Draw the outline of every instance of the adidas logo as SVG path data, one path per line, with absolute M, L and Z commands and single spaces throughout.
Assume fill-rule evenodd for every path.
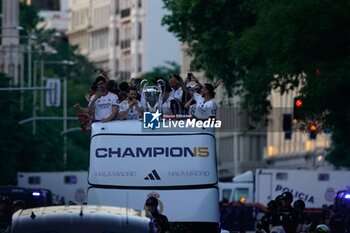
M 160 176 L 158 174 L 155 169 L 153 170 L 152 171 L 152 172 L 147 175 L 144 179 L 145 180 L 161 180 Z

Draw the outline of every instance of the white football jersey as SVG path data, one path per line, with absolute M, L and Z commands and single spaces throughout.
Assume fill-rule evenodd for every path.
M 101 120 L 109 117 L 112 113 L 112 106 L 118 106 L 118 102 L 119 100 L 118 96 L 110 92 L 108 92 L 108 94 L 104 96 L 102 96 L 98 99 L 95 102 L 94 110 L 95 120 Z M 90 105 L 92 100 L 94 99 L 95 95 L 93 95 L 90 99 L 89 105 Z
M 128 112 L 125 119 L 128 120 L 138 120 L 141 116 L 140 117 L 138 112 L 135 106 L 133 106 Z M 124 100 L 124 101 L 120 103 L 119 108 L 119 112 L 123 112 L 127 110 L 129 108 L 129 104 L 127 100 Z M 139 100 L 137 104 L 140 109 L 142 109 L 142 105 L 140 101 Z
M 196 102 L 196 103 L 193 116 L 194 115 L 197 118 L 203 120 L 207 119 L 211 117 L 215 117 L 217 110 L 217 105 L 214 99 L 211 99 L 207 101 L 199 94 L 198 93 L 194 93 L 194 99 Z
M 182 101 L 183 91 L 181 87 L 180 87 L 176 90 L 175 91 L 172 87 L 172 91 L 169 93 L 169 97 L 170 96 L 179 100 Z

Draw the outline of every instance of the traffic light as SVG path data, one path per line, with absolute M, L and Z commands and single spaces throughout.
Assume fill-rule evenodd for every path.
M 317 124 L 312 122 L 313 123 L 309 123 L 307 127 L 307 128 L 309 132 L 309 136 L 310 140 L 316 140 L 318 128 Z
M 299 120 L 301 119 L 303 103 L 303 99 L 300 97 L 296 97 L 294 98 L 293 107 L 293 117 L 295 120 Z
M 291 139 L 292 131 L 292 114 L 283 114 L 283 120 L 282 125 L 284 133 L 285 131 L 285 137 L 283 138 L 287 139 Z

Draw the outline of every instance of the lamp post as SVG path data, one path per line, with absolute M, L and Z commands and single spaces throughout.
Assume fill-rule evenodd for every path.
M 32 43 L 32 39 L 33 39 L 37 38 L 32 35 L 28 35 L 28 58 L 27 56 L 28 62 L 28 85 L 29 87 L 32 86 L 32 45 L 31 47 Z
M 63 122 L 63 131 L 67 131 L 67 76 L 65 76 L 63 82 L 64 80 L 63 90 L 64 88 L 63 99 L 63 115 L 64 119 Z M 67 164 L 67 136 L 68 135 L 64 134 L 63 141 L 64 145 L 63 152 L 63 159 L 64 165 L 66 168 Z M 70 65 L 74 65 L 75 63 L 71 61 L 65 60 L 61 62 L 63 63 L 61 64 Z
M 63 130 L 64 132 L 67 131 L 67 76 L 64 76 L 63 81 Z M 64 134 L 63 139 L 63 163 L 66 169 L 67 165 L 67 134 Z M 74 62 L 65 60 L 61 62 L 63 63 L 61 64 L 68 65 L 74 65 Z
M 44 76 L 45 64 L 63 64 L 65 63 L 63 62 L 67 60 L 60 61 L 45 61 L 41 59 L 40 62 L 40 85 L 43 86 L 44 84 L 45 77 Z M 45 91 L 41 90 L 40 95 L 40 111 L 42 114 L 44 107 L 44 92 Z M 34 64 L 34 68 L 35 74 L 36 76 L 37 63 L 40 61 L 35 61 Z M 53 50 L 49 52 L 52 54 L 56 54 L 58 52 L 55 50 Z
M 67 113 L 67 76 L 64 76 L 63 79 L 63 132 L 67 131 L 67 118 L 68 120 Z M 76 64 L 72 61 L 65 60 L 59 61 L 45 61 L 41 60 L 40 62 L 41 70 L 41 84 L 43 87 L 44 73 L 44 64 L 56 64 L 68 65 L 72 65 Z M 65 167 L 67 164 L 67 137 L 65 133 L 63 136 L 63 160 Z M 36 93 L 34 96 L 35 90 L 33 94 L 33 119 L 34 117 L 33 124 L 33 134 L 37 133 L 36 132 L 36 125 L 35 121 L 36 115 L 36 107 L 37 109 L 36 102 Z M 34 77 L 34 81 L 36 84 L 36 67 L 37 61 L 35 61 L 34 64 L 34 73 L 35 71 Z M 42 100 L 42 106 L 43 104 L 43 99 Z M 43 98 L 43 94 L 42 97 Z
M 27 35 L 29 36 L 22 36 L 20 37 L 27 38 L 28 38 L 28 48 L 27 46 L 28 52 L 28 58 L 27 56 L 28 62 L 28 87 L 31 87 L 32 85 L 32 39 L 36 39 L 36 37 L 34 35 L 30 34 Z M 24 102 L 23 98 L 23 94 L 22 93 L 21 102 L 21 109 L 23 109 L 23 102 Z M 25 86 L 24 85 L 24 81 L 22 76 L 21 78 L 21 87 Z M 37 91 L 34 91 L 33 94 L 33 99 L 34 97 L 34 93 Z M 34 102 L 34 99 L 33 100 Z

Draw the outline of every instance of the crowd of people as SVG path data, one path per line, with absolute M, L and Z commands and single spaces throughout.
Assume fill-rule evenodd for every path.
M 141 84 L 142 80 L 139 78 L 133 78 L 128 81 L 120 82 L 119 87 L 115 80 L 110 79 L 105 71 L 101 69 L 102 70 L 98 70 L 99 75 L 93 83 L 90 90 L 86 95 L 86 100 L 88 101 L 88 105 L 85 109 L 78 103 L 73 106 L 78 112 L 78 119 L 82 122 L 81 127 L 84 133 L 93 122 L 107 122 L 115 120 L 137 120 L 143 117 L 143 112 L 150 110 L 142 92 Z M 203 84 L 191 73 L 189 73 L 184 81 L 181 76 L 176 74 L 170 74 L 168 78 L 160 78 L 157 80 L 162 80 L 161 85 L 161 94 L 158 109 L 164 116 L 187 116 L 195 118 L 199 120 L 204 120 L 215 117 L 217 110 L 217 104 L 214 99 L 215 95 L 215 90 L 221 83 L 221 79 L 214 85 L 207 83 Z
M 314 221 L 310 218 L 304 213 L 305 207 L 305 202 L 302 200 L 297 200 L 293 202 L 293 197 L 292 193 L 288 192 L 284 192 L 284 193 L 276 197 L 275 200 L 271 200 L 267 205 L 267 211 L 263 217 L 259 221 L 257 225 L 257 233 L 321 233 L 329 233 L 331 232 L 329 227 L 330 221 L 326 220 L 330 217 L 327 216 L 320 220 L 322 222 Z

